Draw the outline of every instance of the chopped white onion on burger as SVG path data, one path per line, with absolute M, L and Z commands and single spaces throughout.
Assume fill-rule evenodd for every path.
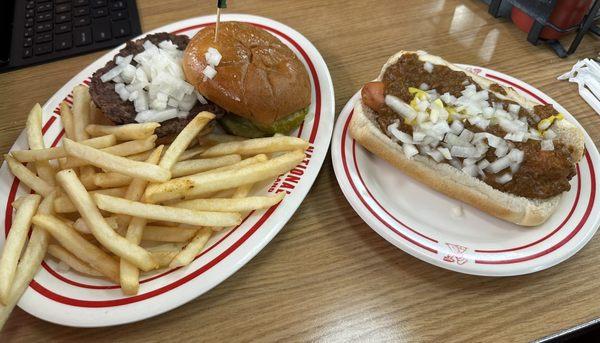
M 194 90 L 194 94 L 195 94 L 197 99 L 200 103 L 204 105 L 208 104 L 208 101 L 196 90 Z
M 150 110 L 139 112 L 134 120 L 139 123 L 152 122 L 160 122 L 164 121 L 178 117 L 178 112 L 176 108 L 172 108 L 161 111 Z
M 123 83 L 116 83 L 115 86 L 115 91 L 120 97 L 122 101 L 127 101 L 129 97 L 129 91 L 128 91 Z
M 211 65 L 207 65 L 202 72 L 207 78 L 212 79 L 216 76 L 217 72 Z
M 207 63 L 212 66 L 214 67 L 218 66 L 221 60 L 222 56 L 217 49 L 210 47 L 209 47 L 207 52 L 205 54 L 205 58 Z
M 123 101 L 132 101 L 137 114 L 136 121 L 141 122 L 155 121 L 160 122 L 173 118 L 187 115 L 198 99 L 193 86 L 185 81 L 181 64 L 183 53 L 173 42 L 167 40 L 160 42 L 156 45 L 147 40 L 143 45 L 144 50 L 136 55 L 118 56 L 115 59 L 116 66 L 101 76 L 101 82 L 115 81 L 115 91 Z M 131 61 L 135 61 L 138 65 L 133 65 Z

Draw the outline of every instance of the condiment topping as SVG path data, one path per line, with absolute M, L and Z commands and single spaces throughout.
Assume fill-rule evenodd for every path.
M 197 100 L 204 104 L 208 103 L 185 79 L 181 65 L 183 51 L 170 41 L 166 40 L 156 45 L 149 41 L 143 42 L 144 51 L 135 55 L 119 56 L 115 60 L 116 66 L 100 77 L 102 82 L 115 81 L 115 91 L 123 101 L 132 101 L 137 114 L 135 118 L 136 122 L 161 122 L 178 117 L 183 118 L 187 117 Z
M 408 158 L 418 155 L 426 156 L 437 162 L 447 163 L 501 191 L 530 198 L 549 198 L 570 189 L 569 180 L 576 174 L 569 150 L 556 140 L 556 135 L 552 128 L 555 122 L 564 118 L 550 105 L 536 106 L 531 110 L 505 98 L 507 92 L 497 84 L 492 84 L 489 89 L 483 89 L 466 74 L 442 65 L 435 65 L 420 60 L 418 54 L 403 54 L 397 62 L 386 70 L 381 83 L 373 83 L 365 87 L 372 90 L 363 91 L 363 101 L 377 113 L 376 119 L 382 131 L 403 147 L 403 151 Z M 383 87 L 383 95 L 378 95 Z M 383 96 L 384 101 L 378 100 Z

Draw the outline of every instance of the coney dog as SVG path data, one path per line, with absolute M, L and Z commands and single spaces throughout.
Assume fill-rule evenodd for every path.
M 544 223 L 555 210 L 562 194 L 570 189 L 570 180 L 575 174 L 575 164 L 582 158 L 584 151 L 584 136 L 582 130 L 570 123 L 551 105 L 541 105 L 528 100 L 509 87 L 503 86 L 423 51 L 400 51 L 387 60 L 376 80 L 366 84 L 361 91 L 361 97 L 355 104 L 349 130 L 352 137 L 365 148 L 416 180 L 446 195 L 475 207 L 493 216 L 523 226 L 534 226 Z

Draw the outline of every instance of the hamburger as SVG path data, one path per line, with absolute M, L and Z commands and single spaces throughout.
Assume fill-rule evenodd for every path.
M 217 38 L 215 42 L 215 26 L 209 26 L 198 32 L 189 42 L 184 52 L 182 64 L 186 81 L 193 85 L 200 94 L 209 101 L 224 109 L 226 113 L 218 119 L 222 127 L 230 134 L 251 138 L 269 136 L 277 133 L 286 134 L 299 126 L 306 116 L 311 98 L 310 79 L 304 66 L 290 49 L 271 34 L 256 26 L 238 22 L 221 22 Z

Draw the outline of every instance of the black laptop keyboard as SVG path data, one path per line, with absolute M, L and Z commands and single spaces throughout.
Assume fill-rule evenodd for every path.
M 115 46 L 141 33 L 138 15 L 135 0 L 14 0 L 15 14 L 13 25 L 13 35 L 11 44 L 10 61 L 6 67 L 17 67 L 40 63 L 56 59 Z

